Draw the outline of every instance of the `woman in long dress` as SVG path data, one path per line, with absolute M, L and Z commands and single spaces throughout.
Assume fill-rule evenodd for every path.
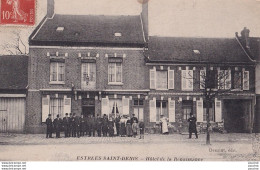
M 132 137 L 133 135 L 132 127 L 130 118 L 129 116 L 126 122 L 126 134 L 128 137 Z
M 160 121 L 162 128 L 162 134 L 168 134 L 169 133 L 168 128 L 168 118 L 167 118 L 162 115 L 161 116 Z
M 120 120 L 120 133 L 121 137 L 124 137 L 126 134 L 126 123 L 127 119 L 125 118 L 125 114 Z

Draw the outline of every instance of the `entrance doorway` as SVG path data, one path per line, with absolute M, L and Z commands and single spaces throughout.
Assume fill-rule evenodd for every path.
M 227 132 L 234 133 L 243 133 L 247 132 L 249 125 L 249 117 L 251 110 L 251 104 L 249 100 L 237 100 L 231 99 L 233 100 L 224 100 L 224 109 L 225 111 L 223 117 L 224 115 L 224 127 Z
M 95 107 L 93 106 L 83 106 L 82 108 L 82 112 L 85 118 L 86 117 L 90 115 L 95 116 Z

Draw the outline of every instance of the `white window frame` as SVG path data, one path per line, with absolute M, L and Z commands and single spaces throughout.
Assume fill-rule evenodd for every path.
M 155 78 L 156 84 L 155 82 L 156 85 L 156 90 L 168 90 L 169 87 L 168 86 L 168 77 L 169 79 L 168 75 L 168 71 L 166 70 L 157 70 L 159 71 L 155 71 L 156 77 L 155 75 L 156 79 Z M 157 73 L 159 72 L 165 72 L 166 74 L 166 85 L 168 87 L 165 88 L 158 88 L 158 84 L 157 81 L 158 77 L 159 77 Z
M 181 70 L 181 86 L 183 91 L 193 91 L 194 85 L 193 81 L 194 77 L 193 70 Z M 190 79 L 186 78 L 189 71 L 192 71 L 192 75 Z M 191 83 L 192 83 L 192 87 L 190 89 L 188 85 L 190 83 Z M 184 77 L 186 80 L 185 81 L 185 87 L 183 83 L 184 79 L 183 81 Z M 185 77 L 184 76 L 185 73 Z
M 250 75 L 249 71 L 243 71 L 243 90 L 250 90 Z M 248 75 L 248 80 L 245 80 L 245 73 L 249 74 Z M 249 84 L 247 86 L 247 88 L 245 88 L 245 83 Z
M 51 61 L 50 64 L 50 84 L 65 84 L 65 63 L 63 62 Z M 63 64 L 63 68 L 64 76 L 63 75 L 64 79 L 63 80 L 59 80 L 59 65 L 62 64 Z M 55 64 L 56 66 L 56 80 L 52 80 L 52 64 Z
M 109 62 L 108 65 L 108 84 L 111 85 L 122 85 L 123 83 L 123 68 L 122 70 L 123 66 L 123 63 L 121 62 Z M 112 63 L 115 67 L 113 68 L 115 68 L 114 71 L 115 77 L 115 81 L 114 82 L 110 82 L 109 74 L 110 72 L 109 73 L 109 68 Z M 121 81 L 119 82 L 117 82 L 117 76 L 116 69 L 117 71 L 116 66 L 117 68 L 116 64 L 119 63 L 121 64 L 121 70 L 120 68 L 121 74 Z

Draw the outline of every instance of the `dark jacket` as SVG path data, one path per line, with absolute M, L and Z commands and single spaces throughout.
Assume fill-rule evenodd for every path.
M 60 118 L 56 118 L 53 122 L 55 130 L 56 131 L 61 131 L 62 129 L 62 119 Z
M 52 129 L 53 125 L 52 120 L 51 118 L 47 118 L 46 121 L 47 129 Z
M 191 117 L 188 119 L 189 125 L 189 132 L 193 133 L 197 132 L 196 125 L 196 121 L 197 121 L 195 117 Z
M 64 117 L 63 120 L 63 125 L 65 128 L 69 127 L 70 122 L 70 118 L 68 117 Z

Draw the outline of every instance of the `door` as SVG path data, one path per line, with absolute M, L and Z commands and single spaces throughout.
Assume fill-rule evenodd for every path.
M 6 110 L 0 110 L 0 132 L 7 132 L 7 114 Z
M 90 115 L 95 116 L 95 107 L 93 106 L 83 106 L 82 108 L 82 112 L 85 118 L 86 117 Z
M 24 129 L 25 119 L 25 98 L 0 98 L 0 132 L 11 132 L 22 133 Z
M 189 100 L 184 100 L 182 103 L 183 117 L 182 128 L 182 132 L 187 133 L 185 132 L 189 132 L 188 131 L 189 124 L 187 120 L 190 118 L 190 114 L 194 113 L 193 112 L 193 102 Z

